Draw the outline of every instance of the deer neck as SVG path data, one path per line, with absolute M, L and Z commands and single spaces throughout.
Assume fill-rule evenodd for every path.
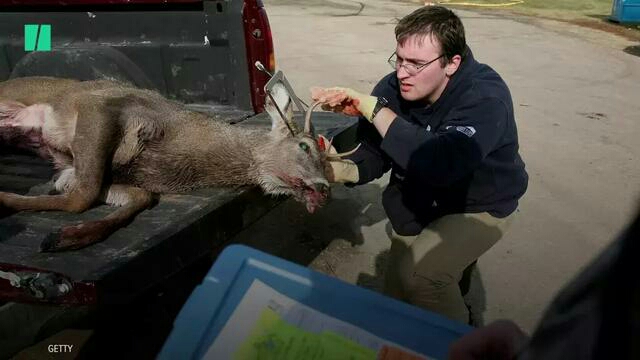
M 202 150 L 203 157 L 205 182 L 209 185 L 223 186 L 248 185 L 257 184 L 257 179 L 259 171 L 256 156 L 257 149 L 259 146 L 259 136 L 244 131 L 231 131 L 223 138 L 215 137 L 216 141 L 207 142 Z

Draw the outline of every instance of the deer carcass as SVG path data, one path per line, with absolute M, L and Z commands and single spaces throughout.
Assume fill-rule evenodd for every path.
M 56 251 L 80 248 L 104 239 L 154 202 L 155 194 L 184 192 L 201 187 L 259 185 L 267 194 L 290 195 L 305 203 L 309 213 L 322 205 L 328 196 L 329 184 L 324 174 L 325 153 L 311 133 L 310 116 L 313 106 L 307 112 L 304 132 L 295 135 L 285 121 L 292 121 L 291 106 L 286 107 L 288 96 L 284 87 L 275 86 L 266 107 L 272 122 L 271 132 L 236 126 L 212 120 L 207 115 L 189 110 L 183 104 L 168 100 L 158 93 L 107 80 L 83 81 L 42 77 L 13 79 L 0 83 L 0 141 L 24 148 L 29 148 L 53 161 L 58 171 L 54 179 L 58 195 L 28 196 L 0 192 L 0 206 L 16 211 L 31 210 L 60 210 L 70 212 L 83 212 L 100 201 L 120 207 L 103 219 L 64 227 L 41 243 L 41 251 Z

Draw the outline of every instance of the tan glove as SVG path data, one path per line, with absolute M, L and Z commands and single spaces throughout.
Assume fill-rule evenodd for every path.
M 319 101 L 323 104 L 322 109 L 343 113 L 349 115 L 362 115 L 370 122 L 372 121 L 371 117 L 378 100 L 376 97 L 360 93 L 352 89 L 340 87 L 326 88 L 321 88 L 315 87 L 311 89 L 312 97 L 313 101 Z
M 330 183 L 355 183 L 359 181 L 359 173 L 357 165 L 353 161 L 346 159 L 332 159 L 325 162 L 325 175 Z M 336 154 L 337 152 L 335 148 L 331 145 L 329 152 L 331 154 Z

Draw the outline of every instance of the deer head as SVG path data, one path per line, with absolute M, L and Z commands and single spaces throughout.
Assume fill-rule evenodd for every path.
M 315 136 L 311 122 L 311 115 L 313 111 L 320 103 L 316 102 L 306 110 L 304 130 L 300 132 L 293 118 L 293 106 L 291 97 L 296 94 L 289 94 L 285 86 L 281 83 L 276 83 L 268 93 L 265 108 L 271 119 L 272 126 L 268 141 L 258 147 L 256 155 L 258 172 L 258 183 L 266 193 L 277 195 L 291 195 L 297 200 L 305 204 L 308 211 L 312 213 L 326 201 L 329 195 L 329 184 L 324 172 L 326 160 L 339 159 L 356 151 L 357 147 L 353 150 L 345 153 L 335 153 L 331 147 L 331 142 L 321 135 Z
M 276 84 L 268 95 L 265 108 L 271 119 L 272 125 L 271 130 L 264 142 L 255 149 L 256 167 L 258 171 L 258 182 L 265 192 L 274 195 L 291 195 L 297 200 L 305 204 L 308 211 L 312 213 L 325 202 L 329 195 L 329 184 L 324 173 L 324 165 L 325 157 L 311 131 L 298 131 L 293 120 L 293 111 L 291 99 L 285 87 L 280 84 Z

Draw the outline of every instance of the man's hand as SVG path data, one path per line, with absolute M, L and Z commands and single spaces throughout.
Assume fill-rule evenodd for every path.
M 336 87 L 330 88 L 318 88 L 316 87 L 311 89 L 312 94 L 311 96 L 313 101 L 319 101 L 323 104 L 322 109 L 343 113 L 349 115 L 363 115 L 367 120 L 371 122 L 372 114 L 377 102 L 377 98 L 373 96 L 363 94 L 349 88 Z
M 342 159 L 340 160 L 328 160 L 325 165 L 325 175 L 330 183 L 355 183 L 359 181 L 359 175 L 357 165 L 351 160 Z
M 502 360 L 510 360 L 515 358 L 528 339 L 526 335 L 515 323 L 505 320 L 499 320 L 488 325 L 477 329 L 469 333 L 450 345 L 448 360 L 477 360 L 481 359 Z
M 357 165 L 353 161 L 346 159 L 328 159 L 325 163 L 325 176 L 330 183 L 355 183 L 359 181 L 359 173 Z M 330 155 L 338 153 L 332 145 L 329 150 Z

